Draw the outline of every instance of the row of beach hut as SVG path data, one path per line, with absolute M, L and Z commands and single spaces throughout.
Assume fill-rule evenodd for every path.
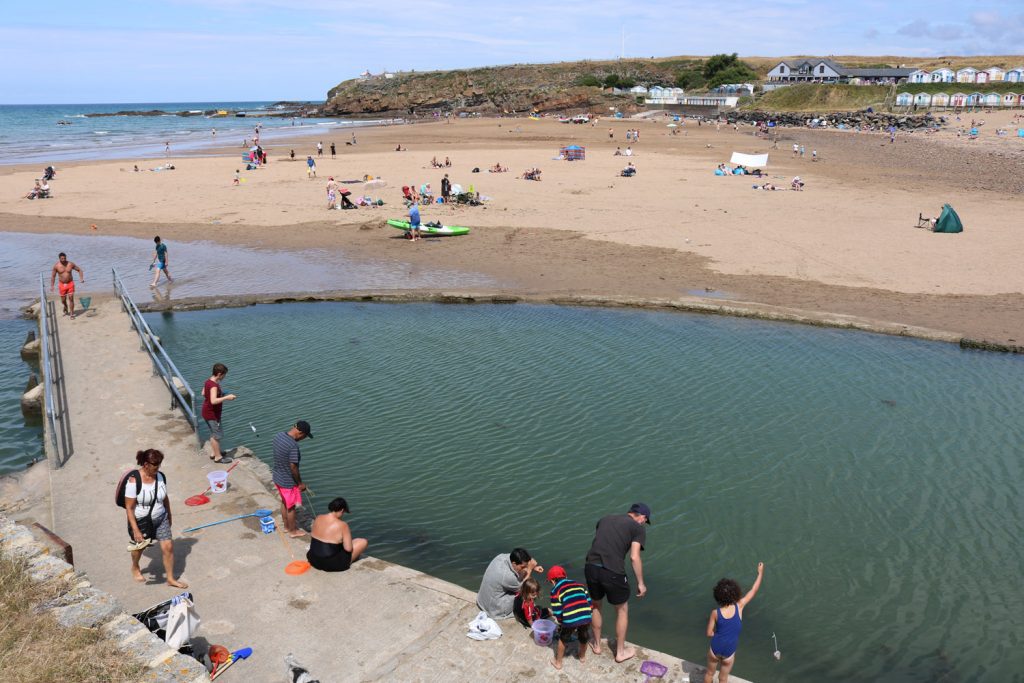
M 975 92 L 967 93 L 958 92 L 951 95 L 944 93 L 918 93 L 903 92 L 896 94 L 895 106 L 938 107 L 990 107 L 1011 108 L 1024 107 L 1024 95 L 1011 92 L 1005 93 L 990 92 L 986 93 Z
M 912 83 L 980 83 L 1003 82 L 1024 82 L 1024 65 L 1007 70 L 995 66 L 982 70 L 966 67 L 955 71 L 948 68 L 942 68 L 931 71 L 923 70 L 917 70 L 908 75 L 907 82 Z

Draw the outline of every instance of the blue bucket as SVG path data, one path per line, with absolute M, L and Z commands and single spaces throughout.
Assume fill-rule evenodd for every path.
M 260 519 L 261 530 L 265 534 L 269 534 L 275 532 L 275 522 L 273 516 L 268 516 Z

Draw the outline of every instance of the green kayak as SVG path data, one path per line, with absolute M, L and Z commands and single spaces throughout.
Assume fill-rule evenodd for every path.
M 433 227 L 423 222 L 420 229 L 421 233 L 426 235 L 449 236 L 465 235 L 469 233 L 469 228 L 460 226 L 449 226 Z M 390 219 L 386 222 L 390 226 L 405 231 L 410 229 L 409 221 Z

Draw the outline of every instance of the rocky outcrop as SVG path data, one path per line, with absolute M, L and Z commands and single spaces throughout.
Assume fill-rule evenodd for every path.
M 655 62 L 576 62 L 553 64 L 519 65 L 439 72 L 405 73 L 344 81 L 329 91 L 323 113 L 336 116 L 375 115 L 405 116 L 453 111 L 497 114 L 519 112 L 562 112 L 607 111 L 610 106 L 625 112 L 633 112 L 644 108 L 633 96 L 613 93 L 596 86 L 580 85 L 585 77 L 600 79 L 613 73 L 648 85 L 671 84 L 675 77 L 672 65 Z
M 842 125 L 849 127 L 861 126 L 885 129 L 891 126 L 901 129 L 929 128 L 946 124 L 946 117 L 936 117 L 929 113 L 917 116 L 910 116 L 871 112 L 829 112 L 813 113 L 801 112 L 742 111 L 727 113 L 728 121 L 756 123 L 766 121 L 772 121 L 781 126 L 795 126 L 804 127 L 816 119 L 819 126 L 833 128 Z

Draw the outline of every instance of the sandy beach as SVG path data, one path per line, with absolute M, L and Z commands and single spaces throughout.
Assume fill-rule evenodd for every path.
M 523 119 L 480 119 L 359 130 L 355 147 L 339 134 L 337 159 L 330 159 L 328 134 L 315 179 L 307 178 L 305 156 L 315 152 L 316 137 L 273 144 L 267 168 L 245 172 L 238 147 L 217 150 L 223 155 L 61 164 L 50 200 L 21 200 L 42 169 L 11 166 L 0 171 L 0 230 L 161 237 L 170 242 L 207 240 L 275 249 L 338 249 L 353 257 L 396 263 L 396 267 L 435 267 L 484 273 L 502 283 L 501 291 L 529 294 L 577 294 L 677 297 L 699 292 L 731 299 L 929 327 L 1002 344 L 1024 343 L 1024 279 L 1017 240 L 1024 162 L 1024 139 L 994 135 L 999 125 L 1015 131 L 1010 112 L 987 114 L 980 140 L 957 137 L 953 127 L 938 133 L 900 133 L 891 145 L 887 135 L 782 128 L 777 150 L 750 127 L 687 124 L 674 136 L 665 121 L 601 120 L 592 126 Z M 436 193 L 446 171 L 454 182 L 490 198 L 480 207 L 433 206 L 423 209 L 423 219 L 472 227 L 470 236 L 409 242 L 384 221 L 404 217 L 400 186 L 429 182 Z M 715 177 L 712 170 L 733 152 L 770 153 L 769 178 Z M 354 192 L 385 200 L 384 207 L 328 212 L 325 186 L 330 175 Z M 919 213 L 935 215 L 945 201 L 956 207 L 966 228 L 962 234 L 943 235 L 913 228 Z M 631 144 L 638 173 L 631 179 L 617 175 L 628 160 L 612 153 Z M 585 162 L 555 160 L 562 144 L 586 146 Z M 530 166 L 543 169 L 542 182 L 524 181 L 517 176 Z M 386 180 L 386 187 L 363 191 L 364 173 Z M 785 191 L 796 174 L 806 182 L 803 192 Z M 431 169 L 430 160 L 451 158 L 451 168 Z M 177 167 L 172 171 L 148 172 L 168 160 Z M 625 131 L 639 129 L 639 143 L 626 142 Z M 793 143 L 805 145 L 806 157 L 793 158 Z M 781 188 L 773 192 L 751 187 L 768 181 Z M 242 169 L 242 185 L 232 185 L 236 169 Z M 511 172 L 487 173 L 497 162 Z

